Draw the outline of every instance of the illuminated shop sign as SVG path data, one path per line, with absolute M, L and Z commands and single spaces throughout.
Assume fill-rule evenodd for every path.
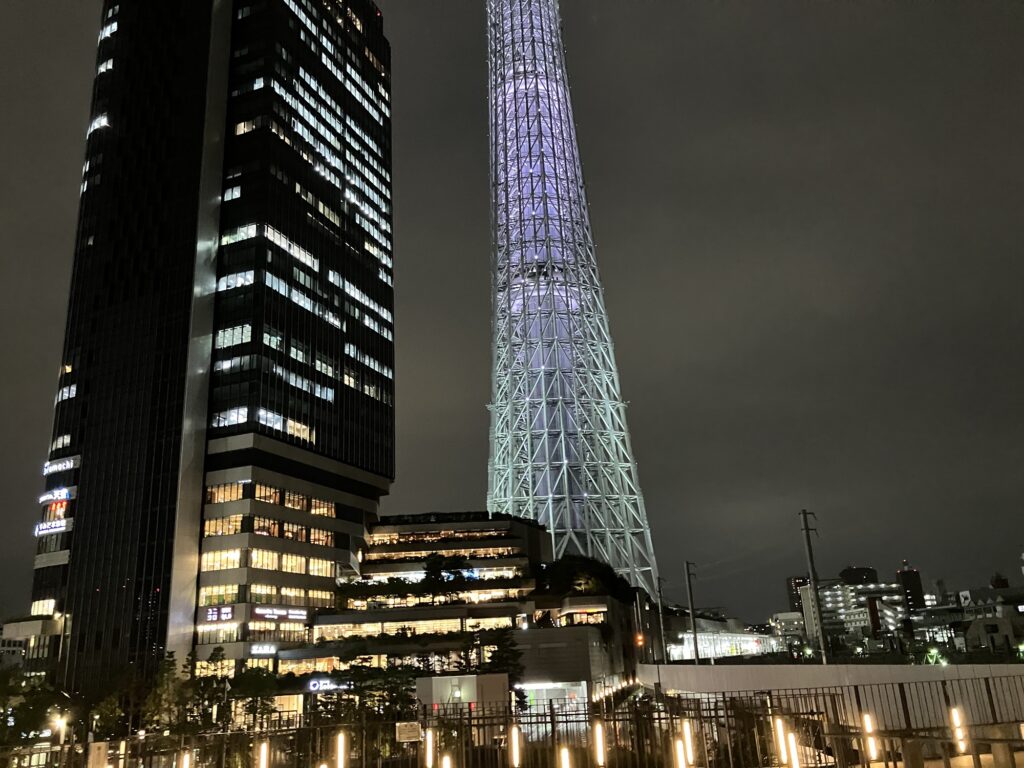
M 250 655 L 270 656 L 275 654 L 277 649 L 276 645 L 270 644 L 253 644 L 250 649 Z
M 62 459 L 45 462 L 43 469 L 44 476 L 73 469 L 79 467 L 81 458 L 79 455 Z
M 46 535 L 61 533 L 66 531 L 68 527 L 68 520 L 62 519 L 47 521 L 36 524 L 34 533 L 36 537 L 40 537 Z
M 255 607 L 252 612 L 259 617 L 270 619 L 285 619 L 297 621 L 307 621 L 308 612 L 304 609 L 292 609 L 261 607 Z
M 39 504 L 46 504 L 57 501 L 67 501 L 76 497 L 76 488 L 71 488 L 61 487 L 48 491 L 39 497 Z
M 320 678 L 316 679 L 312 679 L 308 682 L 307 687 L 308 691 L 313 692 L 324 692 L 347 689 L 346 685 L 327 678 Z
M 47 508 L 47 514 L 50 519 L 63 519 L 66 515 L 68 507 L 68 501 L 56 501 L 49 504 Z
M 233 616 L 233 606 L 223 606 L 219 607 L 210 607 L 205 610 L 206 621 L 211 622 L 232 620 Z

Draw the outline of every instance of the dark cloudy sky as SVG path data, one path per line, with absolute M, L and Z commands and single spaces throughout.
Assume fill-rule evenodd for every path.
M 1024 6 L 1014 0 L 799 0 L 563 0 L 570 73 L 598 249 L 641 477 L 668 596 L 680 598 L 682 560 L 698 562 L 697 601 L 758 620 L 784 606 L 783 578 L 803 570 L 796 511 L 805 506 L 819 513 L 821 573 L 828 575 L 852 561 L 892 572 L 904 557 L 952 586 L 983 583 L 998 568 L 1019 583 L 1024 499 Z M 489 372 L 489 231 L 484 4 L 481 0 L 382 0 L 394 56 L 399 477 L 385 512 L 483 508 L 486 485 Z M 59 360 L 100 0 L 5 0 L 0 7 L 0 91 L 4 99 L 0 129 L 0 318 L 4 335 L 0 448 L 0 509 L 7 523 L 0 549 L 0 614 L 24 610 L 31 569 L 31 539 Z

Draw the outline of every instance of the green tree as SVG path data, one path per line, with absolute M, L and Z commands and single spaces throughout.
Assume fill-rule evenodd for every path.
M 522 661 L 522 652 L 517 645 L 511 628 L 500 628 L 489 632 L 486 640 L 487 644 L 493 646 L 488 659 L 482 666 L 480 671 L 486 673 L 504 673 L 508 675 L 510 686 L 521 682 L 525 671 Z
M 185 669 L 188 680 L 186 687 L 189 730 L 200 731 L 225 725 L 230 719 L 230 709 L 227 703 L 227 698 L 229 683 L 227 678 L 219 675 L 196 675 L 196 663 L 191 658 Z M 205 661 L 211 668 L 216 669 L 225 659 L 224 647 L 215 646 Z
M 122 693 L 115 691 L 100 700 L 93 708 L 91 714 L 92 720 L 91 724 L 93 732 L 97 739 L 110 738 L 125 732 L 125 727 L 124 723 L 125 711 L 122 705 Z
M 28 738 L 52 727 L 52 721 L 60 705 L 66 706 L 68 700 L 44 682 L 37 680 L 25 681 L 20 697 L 13 705 L 10 715 L 12 726 L 9 734 L 12 741 Z
M 8 743 L 11 737 L 12 728 L 8 722 L 15 704 L 22 696 L 25 684 L 25 680 L 19 668 L 12 666 L 0 668 L 0 712 L 0 743 Z
M 471 565 L 469 560 L 466 556 L 460 555 L 453 556 L 444 558 L 442 568 L 445 576 L 445 580 L 455 586 L 463 587 L 468 580 L 465 572 L 471 569 Z
M 432 589 L 440 587 L 444 584 L 444 572 L 446 559 L 438 553 L 433 553 L 428 555 L 424 562 L 424 577 L 421 583 L 425 588 Z
M 234 677 L 231 686 L 231 694 L 233 699 L 241 699 L 243 711 L 254 719 L 261 728 L 267 719 L 276 712 L 273 700 L 278 691 L 277 678 L 272 672 L 262 668 L 249 668 Z
M 170 652 L 161 662 L 143 703 L 142 710 L 143 723 L 146 727 L 161 730 L 180 731 L 186 723 L 188 708 L 188 689 L 178 670 L 174 654 Z

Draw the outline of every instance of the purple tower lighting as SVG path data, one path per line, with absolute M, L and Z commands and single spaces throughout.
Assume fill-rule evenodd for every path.
M 579 554 L 605 561 L 632 583 L 657 594 L 657 572 L 649 527 L 632 451 L 589 220 L 562 45 L 558 0 L 488 0 L 490 126 L 494 253 L 493 270 L 493 372 L 488 511 L 538 520 L 550 529 L 556 555 Z

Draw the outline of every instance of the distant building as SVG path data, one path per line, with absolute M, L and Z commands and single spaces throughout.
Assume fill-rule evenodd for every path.
M 790 612 L 801 612 L 803 608 L 801 589 L 809 584 L 809 578 L 806 576 L 794 576 L 788 578 L 786 582 L 788 603 Z
M 1017 618 L 1001 617 L 993 617 L 972 621 L 966 626 L 964 636 L 965 645 L 967 651 L 987 650 L 994 654 L 1012 654 L 1024 640 L 1024 622 Z
M 0 667 L 22 666 L 24 662 L 25 652 L 25 646 L 24 641 L 6 638 L 0 638 Z
M 893 635 L 900 631 L 902 621 L 906 616 L 901 585 L 895 583 L 847 584 L 839 580 L 831 580 L 819 584 L 819 598 L 821 617 L 825 636 L 856 641 L 869 638 L 877 639 L 884 635 Z M 802 588 L 803 612 L 808 638 L 818 639 L 820 631 L 811 608 L 810 585 Z
M 803 613 L 799 611 L 793 611 L 789 612 L 782 612 L 773 614 L 769 622 L 773 630 L 773 634 L 790 642 L 803 639 L 805 636 L 805 625 Z
M 920 573 L 917 569 L 912 567 L 904 559 L 902 568 L 897 571 L 897 578 L 902 590 L 904 603 L 908 614 L 913 614 L 924 609 L 927 605 Z
M 1003 574 L 996 572 L 990 580 L 990 586 L 995 589 L 1009 589 L 1010 587 L 1009 580 Z
M 1024 589 L 984 587 L 959 591 L 958 596 L 958 603 L 963 609 L 965 618 L 969 620 L 981 618 L 1014 618 L 1024 615 Z
M 879 579 L 877 569 L 870 567 L 849 565 L 839 573 L 840 578 L 844 583 L 849 585 L 878 583 Z
M 786 644 L 779 636 L 752 631 L 736 619 L 708 616 L 697 613 L 697 639 L 700 659 L 708 659 L 741 656 L 754 656 L 781 652 L 785 650 Z M 682 611 L 666 613 L 665 620 L 666 643 L 669 661 L 690 660 L 694 658 L 693 635 L 688 613 Z
M 964 610 L 958 605 L 954 603 L 928 607 L 910 617 L 913 635 L 916 640 L 934 644 L 951 644 L 955 642 L 958 629 L 964 625 Z

